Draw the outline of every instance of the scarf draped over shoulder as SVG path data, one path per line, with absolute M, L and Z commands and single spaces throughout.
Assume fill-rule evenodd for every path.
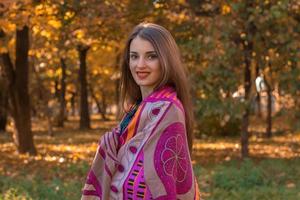
M 133 117 L 125 130 L 120 134 L 120 125 L 106 133 L 101 137 L 98 148 L 82 192 L 82 200 L 106 200 L 139 199 L 174 200 L 178 199 L 183 200 L 190 200 L 199 199 L 199 193 L 196 179 L 194 175 L 188 148 L 185 123 L 185 112 L 181 103 L 172 87 L 166 86 L 156 91 L 155 91 L 142 101 Z

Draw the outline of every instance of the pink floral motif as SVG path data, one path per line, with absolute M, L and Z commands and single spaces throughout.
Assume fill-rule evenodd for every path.
M 149 109 L 148 112 L 148 116 L 151 121 L 155 120 L 161 111 L 161 110 L 164 105 L 165 104 L 159 103 L 153 103 Z
M 154 115 L 158 115 L 160 111 L 160 108 L 154 108 L 152 111 L 153 116 Z
M 175 122 L 166 127 L 161 136 L 156 146 L 154 156 L 154 163 L 155 169 L 166 190 L 168 194 L 168 199 L 176 199 L 176 194 L 184 194 L 188 192 L 192 187 L 193 183 L 193 176 L 191 162 L 189 155 L 188 146 L 186 140 L 186 133 L 185 129 L 184 124 L 179 122 Z
M 161 155 L 161 160 L 163 164 L 163 168 L 165 173 L 170 176 L 177 182 L 183 182 L 185 179 L 187 174 L 188 166 L 188 161 L 186 153 L 186 151 L 183 138 L 181 135 L 178 135 L 168 138 L 164 146 L 164 148 Z

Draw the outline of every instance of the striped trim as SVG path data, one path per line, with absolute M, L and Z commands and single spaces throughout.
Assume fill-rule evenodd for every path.
M 177 98 L 177 94 L 174 88 L 167 86 L 165 87 L 164 87 L 159 90 L 154 92 L 144 100 L 142 101 L 147 102 L 165 101 L 173 102 L 178 108 L 184 112 L 184 110 L 181 101 Z
M 105 170 L 110 177 L 111 178 L 112 178 L 112 174 L 107 165 L 105 163 Z
M 88 178 L 86 182 L 87 183 L 85 186 L 89 186 L 87 184 L 88 184 L 93 185 L 95 190 L 89 190 L 91 189 L 90 185 L 88 188 L 84 188 L 83 190 L 83 194 L 86 195 L 92 195 L 100 197 L 102 197 L 102 189 L 100 184 L 98 180 L 97 179 L 97 178 L 92 170 L 91 169 L 88 175 Z
M 116 149 L 118 148 L 117 144 L 116 140 L 117 142 L 116 134 L 113 133 L 113 135 L 114 145 Z
M 94 186 L 91 184 L 89 184 L 85 183 L 84 188 L 84 190 L 88 190 L 95 191 L 96 190 Z
M 196 178 L 195 176 L 195 200 L 200 200 L 200 193 L 198 185 Z
M 96 191 L 88 190 L 84 190 L 83 193 L 83 195 L 88 196 L 98 196 L 98 195 Z
M 123 142 L 125 143 L 127 142 L 134 136 L 138 126 L 138 124 L 140 120 L 139 120 L 143 109 L 145 105 L 145 103 L 141 104 L 143 105 L 140 105 L 133 118 L 130 122 L 127 127 L 127 133 L 126 140 Z
M 170 87 L 166 87 L 165 89 L 161 89 L 163 90 L 157 95 L 155 95 L 156 98 L 160 98 L 165 96 L 170 93 L 174 91 L 174 89 Z

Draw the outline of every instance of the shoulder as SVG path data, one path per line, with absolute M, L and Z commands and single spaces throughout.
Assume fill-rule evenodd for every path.
M 164 104 L 162 103 L 168 104 L 173 107 L 174 107 L 174 109 L 182 112 L 183 114 L 185 111 L 184 112 L 184 108 L 180 100 L 177 96 L 177 94 L 174 88 L 170 87 L 166 87 L 156 92 L 155 92 L 144 100 L 145 102 L 155 104 Z
M 143 110 L 148 113 L 148 116 L 153 116 L 151 115 L 159 116 L 163 117 L 165 121 L 166 118 L 175 120 L 175 121 L 179 119 L 184 120 L 185 112 L 181 103 L 179 100 L 176 100 L 168 98 L 163 98 L 165 99 L 154 99 L 151 101 L 146 102 L 145 107 Z

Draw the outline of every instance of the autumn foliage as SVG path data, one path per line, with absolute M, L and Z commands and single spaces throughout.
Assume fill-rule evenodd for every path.
M 71 176 L 80 183 L 84 176 L 83 172 L 92 158 L 98 140 L 103 133 L 112 126 L 119 115 L 119 95 L 120 67 L 124 42 L 130 30 L 137 24 L 144 21 L 157 23 L 169 29 L 179 45 L 184 64 L 188 67 L 197 124 L 195 128 L 194 163 L 208 166 L 212 163 L 220 164 L 250 157 L 256 162 L 269 158 L 282 159 L 295 159 L 299 157 L 300 101 L 300 50 L 300 2 L 296 0 L 233 0 L 223 1 L 219 0 L 207 1 L 181 0 L 170 1 L 154 0 L 85 0 L 81 1 L 53 0 L 1 0 L 0 5 L 0 142 L 1 153 L 0 170 L 1 177 L 18 177 L 22 176 L 24 165 L 29 180 L 34 179 L 36 170 L 46 180 L 50 181 L 54 175 L 60 180 L 69 180 Z M 287 188 L 299 187 L 297 181 L 286 181 Z M 58 173 L 70 169 L 76 168 L 68 174 Z M 57 194 L 47 193 L 48 197 Z M 79 163 L 82 168 L 74 167 Z M 47 173 L 47 169 L 52 169 L 51 173 Z M 80 185 L 71 186 L 78 189 Z M 207 186 L 202 182 L 202 188 Z

